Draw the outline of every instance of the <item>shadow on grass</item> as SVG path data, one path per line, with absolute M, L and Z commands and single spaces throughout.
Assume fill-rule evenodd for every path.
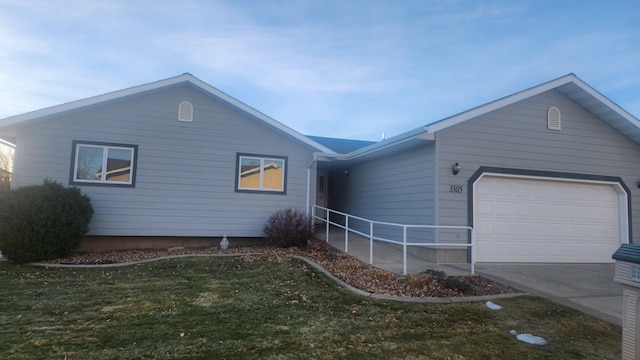
M 414 358 L 439 359 L 457 358 L 480 359 L 615 359 L 620 357 L 620 329 L 570 309 L 536 297 L 523 297 L 500 300 L 501 311 L 490 311 L 483 303 L 435 304 L 404 303 L 360 297 L 343 289 L 306 263 L 296 259 L 280 263 L 254 257 L 249 261 L 244 257 L 174 259 L 109 269 L 49 269 L 0 263 L 0 286 L 2 293 L 0 304 L 0 359 L 63 359 L 174 358 L 229 359 L 316 359 L 335 358 L 363 359 Z M 517 341 L 509 330 L 535 334 L 549 340 L 549 345 L 535 346 Z

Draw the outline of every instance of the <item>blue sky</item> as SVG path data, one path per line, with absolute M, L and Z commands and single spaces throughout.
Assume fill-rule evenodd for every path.
M 371 140 L 378 140 L 383 132 L 389 137 L 572 72 L 636 117 L 640 119 L 640 2 L 636 0 L 606 1 L 489 1 L 367 0 L 284 1 L 214 0 L 149 1 L 87 0 L 0 0 L 0 118 L 162 79 L 188 72 L 303 134 Z

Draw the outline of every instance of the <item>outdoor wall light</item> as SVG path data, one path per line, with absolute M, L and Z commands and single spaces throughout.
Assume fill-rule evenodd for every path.
M 350 169 L 345 169 L 344 172 L 345 175 L 348 176 L 350 175 L 349 170 Z
M 639 180 L 637 185 L 638 187 L 639 189 L 640 187 L 640 180 Z
M 457 175 L 461 169 L 461 166 L 457 161 L 453 167 L 452 166 L 452 171 L 453 175 Z

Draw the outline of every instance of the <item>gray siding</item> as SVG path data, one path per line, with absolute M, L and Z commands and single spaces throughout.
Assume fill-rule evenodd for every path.
M 342 174 L 338 174 L 339 181 L 334 181 L 333 185 L 339 188 L 333 196 L 335 200 L 331 204 L 344 212 L 372 220 L 406 224 L 433 225 L 435 218 L 435 177 L 434 170 L 435 162 L 434 151 L 435 147 L 433 143 L 415 149 L 373 160 L 349 168 L 350 175 L 347 177 Z M 401 233 L 397 231 L 392 231 L 382 226 L 378 226 L 375 230 L 376 235 L 389 236 L 397 240 Z M 434 237 L 414 232 L 412 237 L 425 239 Z M 365 224 L 359 224 L 361 228 Z
M 96 212 L 91 226 L 90 235 L 165 236 L 238 236 L 261 236 L 264 223 L 270 214 L 279 209 L 291 206 L 303 209 L 306 201 L 306 170 L 312 159 L 312 150 L 300 143 L 206 94 L 187 86 L 181 86 L 46 120 L 19 130 L 14 185 L 18 186 L 41 183 L 46 176 L 68 185 L 71 162 L 72 141 L 77 140 L 138 145 L 137 175 L 135 188 L 80 186 L 91 198 Z M 287 169 L 287 194 L 235 193 L 236 152 L 283 156 L 288 156 Z M 177 121 L 177 108 L 180 101 L 190 101 L 194 108 L 194 122 L 186 123 Z
M 640 166 L 640 148 L 633 142 L 563 95 L 555 91 L 549 91 L 446 129 L 437 133 L 439 178 L 438 195 L 438 223 L 444 225 L 467 225 L 468 217 L 467 180 L 482 166 L 502 167 L 509 168 L 621 177 L 631 191 L 634 234 L 640 235 L 639 207 L 640 197 L 636 184 L 639 179 L 638 170 Z M 562 115 L 562 131 L 547 130 L 546 114 L 549 106 L 558 106 Z M 462 171 L 455 177 L 450 169 L 456 161 L 462 163 Z M 449 193 L 452 184 L 464 186 L 464 193 Z

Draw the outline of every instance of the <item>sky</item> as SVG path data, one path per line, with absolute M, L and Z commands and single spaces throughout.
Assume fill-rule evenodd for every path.
M 0 119 L 14 115 L 188 73 L 303 134 L 378 141 L 383 132 L 388 138 L 570 73 L 573 73 L 634 116 L 640 119 L 640 1 L 474 0 L 266 0 L 180 0 L 0 0 Z

